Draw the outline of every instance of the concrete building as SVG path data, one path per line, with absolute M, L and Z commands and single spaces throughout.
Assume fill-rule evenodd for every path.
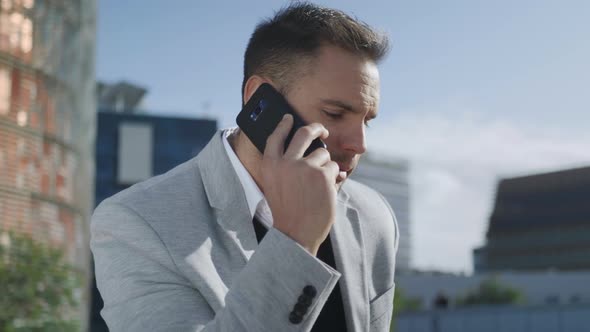
M 119 82 L 111 84 L 101 82 L 97 82 L 97 93 L 98 109 L 107 110 L 111 112 L 136 114 L 141 112 L 143 98 L 147 92 L 147 89 L 128 82 Z
M 485 246 L 474 251 L 475 272 L 498 271 L 586 270 L 590 268 L 590 206 L 587 199 L 590 194 L 590 167 L 574 169 L 502 180 L 498 186 L 495 205 L 486 234 L 487 242 Z
M 95 119 L 94 76 L 96 4 L 94 0 L 37 1 L 33 0 L 2 0 L 0 4 L 0 231 L 8 229 L 18 232 L 31 234 L 35 239 L 63 249 L 66 259 L 81 272 L 85 281 L 89 280 L 88 222 L 93 203 L 94 164 L 93 152 Z M 78 293 L 81 305 L 78 309 L 83 329 L 87 318 L 88 292 L 84 286 Z
M 406 273 L 410 271 L 411 259 L 411 237 L 409 177 L 409 166 L 407 161 L 399 159 L 388 159 L 390 160 L 379 159 L 371 153 L 367 153 L 362 158 L 356 170 L 352 175 L 351 178 L 364 184 L 376 190 L 382 194 L 392 207 L 396 215 L 400 232 L 400 241 L 398 251 L 396 258 L 396 271 L 399 273 Z

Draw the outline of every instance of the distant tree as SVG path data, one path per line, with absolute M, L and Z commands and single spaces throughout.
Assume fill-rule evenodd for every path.
M 456 302 L 458 306 L 487 305 L 519 304 L 523 302 L 524 298 L 520 291 L 507 285 L 504 285 L 495 278 L 490 278 L 482 281 L 477 289 L 472 290 L 464 296 L 457 298 Z
M 30 236 L 13 232 L 3 232 L 0 228 L 0 331 L 7 332 L 46 332 L 55 331 L 66 332 L 79 330 L 81 325 L 75 320 L 66 318 L 78 303 L 74 295 L 75 290 L 80 288 L 81 282 L 80 274 L 75 271 L 71 266 L 63 262 L 63 254 L 61 250 L 35 241 Z

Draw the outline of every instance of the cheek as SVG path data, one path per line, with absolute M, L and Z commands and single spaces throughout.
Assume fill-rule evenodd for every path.
M 328 149 L 331 153 L 332 151 L 336 152 L 341 149 L 340 148 L 340 143 L 341 139 L 338 131 L 332 125 L 332 128 L 326 126 L 330 134 L 328 138 L 324 140 L 328 147 Z
M 344 140 L 346 140 L 346 136 L 352 134 L 351 126 L 343 121 L 336 122 L 338 123 L 330 122 L 322 122 L 322 123 L 330 133 L 328 140 L 335 143 L 339 143 Z

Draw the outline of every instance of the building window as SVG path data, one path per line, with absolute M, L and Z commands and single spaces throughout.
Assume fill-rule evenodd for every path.
M 10 15 L 9 22 L 9 38 L 10 46 L 15 49 L 18 45 L 20 40 L 20 26 L 24 18 L 24 17 L 20 12 L 15 12 Z
M 25 8 L 30 9 L 34 6 L 34 0 L 0 0 L 0 9 L 5 10 L 17 9 L 21 6 Z
M 33 24 L 31 20 L 19 12 L 12 12 L 9 16 L 3 15 L 2 19 L 4 22 L 1 27 L 1 33 L 8 36 L 9 46 L 14 49 L 19 49 L 26 54 L 32 50 Z
M 6 68 L 0 67 L 0 115 L 7 115 L 10 110 L 11 86 L 11 81 L 10 72 Z
M 21 50 L 25 53 L 29 53 L 32 49 L 33 43 L 33 26 L 32 22 L 29 18 L 25 18 L 22 22 L 22 24 L 20 28 L 20 35 L 21 39 L 20 42 L 20 46 Z
M 17 114 L 17 122 L 19 126 L 23 127 L 27 125 L 28 119 L 28 115 L 26 111 L 24 110 L 20 110 Z
M 34 4 L 34 0 L 22 0 L 22 4 L 25 8 L 29 9 L 33 8 Z
M 11 243 L 11 241 L 8 232 L 5 231 L 0 234 L 0 245 L 1 245 L 6 248 L 10 247 Z M 2 202 L 3 201 L 0 201 L 0 205 Z M 1 213 L 1 209 L 0 211 Z
M 21 99 L 20 103 L 21 103 L 23 108 L 28 109 L 33 108 L 36 102 L 37 94 L 37 87 L 34 78 L 28 76 L 24 77 L 21 76 Z
M 122 123 L 119 128 L 118 162 L 117 175 L 117 181 L 119 184 L 128 185 L 150 178 L 153 174 L 152 160 L 153 148 L 153 129 L 151 125 L 143 123 Z
M 36 82 L 33 78 L 21 77 L 21 99 L 20 104 L 21 108 L 27 112 L 27 125 L 35 128 L 39 128 L 40 123 L 40 119 L 39 106 L 37 102 L 37 96 L 38 94 Z

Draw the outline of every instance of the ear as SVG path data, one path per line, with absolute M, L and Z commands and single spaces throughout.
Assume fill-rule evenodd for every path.
M 252 75 L 247 81 L 244 87 L 243 104 L 244 106 L 252 96 L 254 93 L 258 88 L 258 87 L 264 83 L 268 83 L 272 84 L 273 83 L 269 80 L 257 75 Z

